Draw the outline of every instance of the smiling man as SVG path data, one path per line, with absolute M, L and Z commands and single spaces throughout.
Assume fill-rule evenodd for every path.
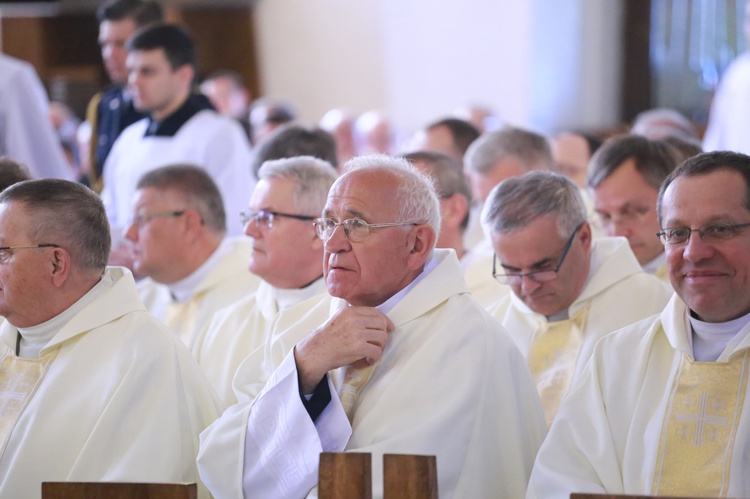
M 382 454 L 389 453 L 437 455 L 440 497 L 482 497 L 521 498 L 525 493 L 528 467 L 545 432 L 540 404 L 527 368 L 506 332 L 481 307 L 469 293 L 454 251 L 433 249 L 440 224 L 439 202 L 430 181 L 402 158 L 371 156 L 352 159 L 331 189 L 321 218 L 315 221 L 316 232 L 324 243 L 323 273 L 330 296 L 315 298 L 281 313 L 263 358 L 272 371 L 260 375 L 246 371 L 249 359 L 239 368 L 234 384 L 241 402 L 227 410 L 221 419 L 202 435 L 201 474 L 216 497 L 305 497 L 317 483 L 319 452 L 332 451 L 372 452 L 373 497 L 382 497 Z M 252 384 L 268 379 L 256 397 Z
M 658 201 L 661 239 L 665 246 L 670 278 L 676 294 L 659 316 L 641 321 L 599 341 L 590 362 L 562 406 L 534 466 L 528 498 L 567 498 L 572 491 L 616 494 L 711 497 L 746 497 L 750 495 L 748 444 L 750 349 L 750 161 L 750 157 L 738 153 L 718 152 L 694 156 L 673 172 L 660 187 Z
M 597 340 L 609 333 L 660 311 L 667 302 L 671 293 L 657 278 L 644 274 L 624 238 L 593 239 L 580 191 L 574 183 L 562 175 L 546 172 L 532 172 L 522 176 L 506 180 L 493 190 L 488 199 L 484 214 L 496 255 L 494 274 L 499 281 L 511 285 L 511 298 L 490 311 L 510 333 L 527 360 L 536 379 L 548 424 L 552 421 L 562 399 L 588 359 Z
M 206 328 L 218 310 L 254 292 L 259 284 L 259 278 L 245 271 L 251 252 L 251 241 L 244 236 L 226 237 L 227 222 L 220 193 L 216 185 L 206 171 L 194 165 L 171 165 L 148 172 L 139 180 L 133 203 L 133 214 L 124 236 L 132 243 L 134 271 L 145 278 L 138 282 L 139 293 L 148 309 L 181 338 L 188 348 L 193 348 L 199 332 Z

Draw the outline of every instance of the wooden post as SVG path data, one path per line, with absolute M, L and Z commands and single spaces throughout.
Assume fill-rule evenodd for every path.
M 349 499 L 353 498 L 372 499 L 371 457 L 370 453 L 320 453 L 318 495 L 320 499 Z
M 134 498 L 145 499 L 197 499 L 197 487 L 196 483 L 188 484 L 128 483 L 96 482 L 42 482 L 42 499 L 130 499 Z
M 384 489 L 384 499 L 438 499 L 436 456 L 384 454 L 383 459 Z

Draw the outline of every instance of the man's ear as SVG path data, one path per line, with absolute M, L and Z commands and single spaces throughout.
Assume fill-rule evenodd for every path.
M 178 74 L 181 82 L 188 88 L 192 85 L 195 75 L 195 71 L 194 67 L 190 64 L 184 64 L 183 66 L 179 67 L 176 71 Z
M 421 224 L 411 229 L 408 239 L 409 254 L 408 259 L 409 267 L 413 269 L 419 269 L 424 265 L 431 253 L 434 247 L 436 239 L 436 235 L 434 229 L 430 226 L 426 224 Z
M 441 218 L 445 227 L 447 228 L 454 229 L 460 226 L 469 210 L 469 202 L 466 197 L 458 193 L 457 193 L 450 197 L 442 199 L 440 200 L 441 206 Z
M 64 284 L 67 279 L 71 269 L 72 264 L 72 260 L 69 253 L 63 248 L 59 248 L 52 248 L 50 257 L 51 273 L 50 275 L 52 279 L 53 285 L 59 288 Z

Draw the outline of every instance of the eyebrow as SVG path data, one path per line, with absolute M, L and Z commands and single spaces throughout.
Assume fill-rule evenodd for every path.
M 554 263 L 552 257 L 547 257 L 533 263 L 529 267 L 529 269 L 535 269 L 537 270 Z M 505 264 L 501 262 L 501 267 L 510 272 L 520 272 L 521 268 L 516 267 Z
M 355 210 L 345 210 L 346 215 L 347 213 L 347 218 L 358 218 L 366 221 L 367 219 L 364 214 Z M 325 209 L 321 215 L 325 218 L 331 218 L 331 209 Z

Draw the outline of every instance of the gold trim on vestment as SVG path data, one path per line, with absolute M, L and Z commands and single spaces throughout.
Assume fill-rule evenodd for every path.
M 652 490 L 653 495 L 688 495 L 692 497 L 727 497 L 730 468 L 735 438 L 742 411 L 747 386 L 748 368 L 748 351 L 725 362 L 695 362 L 683 354 L 671 390 L 663 423 Z
M 587 321 L 590 302 L 567 320 L 547 323 L 546 331 L 535 333 L 528 355 L 528 364 L 537 384 L 537 389 L 542 402 L 545 418 L 549 427 L 557 412 L 562 400 L 568 392 L 575 371 Z
M 9 352 L 0 362 L 0 457 L 3 455 L 11 435 L 20 417 L 26 408 L 29 402 L 37 390 L 49 367 L 56 356 L 60 348 L 56 348 L 37 359 L 23 358 L 17 357 Z

